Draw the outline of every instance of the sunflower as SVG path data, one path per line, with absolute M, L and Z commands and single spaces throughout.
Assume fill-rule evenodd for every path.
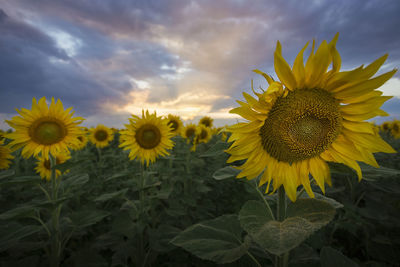
M 87 144 L 88 140 L 87 136 L 84 132 L 83 134 L 79 135 L 77 138 L 79 142 L 78 141 L 79 145 L 78 145 L 75 150 L 80 150 L 84 148 Z
M 391 133 L 395 139 L 396 139 L 400 138 L 400 121 L 396 121 L 398 120 L 391 122 L 391 130 L 390 128 Z
M 47 179 L 45 180 L 50 181 L 51 177 L 51 167 L 50 160 L 43 157 L 39 157 L 38 160 L 39 160 L 36 164 L 35 170 L 42 178 L 43 179 Z M 66 154 L 56 154 L 55 157 L 56 161 L 56 165 L 64 163 L 66 161 L 71 158 L 70 154 L 68 153 Z M 56 178 L 57 178 L 62 174 L 60 170 L 56 169 Z
M 11 155 L 11 150 L 7 147 L 9 146 L 2 145 L 4 144 L 4 140 L 0 140 L 0 169 L 8 169 L 11 163 L 10 159 L 11 159 L 15 158 Z
M 171 130 L 174 135 L 177 135 L 181 133 L 183 126 L 182 120 L 181 120 L 179 116 L 177 116 L 169 114 L 167 118 L 168 120 L 168 125 L 170 125 Z
M 187 124 L 182 131 L 182 136 L 187 139 L 187 143 L 188 143 L 194 140 L 195 137 L 198 133 L 198 127 L 194 124 Z
M 109 128 L 101 124 L 98 124 L 96 128 L 90 129 L 90 133 L 89 138 L 92 143 L 96 145 L 96 147 L 101 148 L 105 147 L 106 146 L 112 141 L 114 136 L 112 130 Z
M 142 165 L 146 160 L 146 164 L 148 167 L 150 162 L 153 163 L 158 156 L 170 155 L 167 149 L 172 149 L 173 145 L 174 145 L 171 139 L 174 134 L 172 133 L 170 125 L 168 125 L 168 120 L 157 116 L 155 111 L 153 115 L 146 111 L 142 110 L 142 118 L 134 115 L 129 119 L 130 123 L 125 125 L 126 129 L 121 131 L 121 136 L 120 138 L 121 142 L 120 146 L 125 150 L 130 150 L 129 157 L 132 160 L 139 158 Z
M 227 128 L 232 134 L 228 142 L 235 142 L 226 151 L 231 154 L 227 162 L 248 159 L 240 168 L 241 172 L 237 177 L 251 179 L 261 175 L 259 187 L 268 182 L 267 191 L 273 179 L 273 193 L 282 185 L 291 201 L 296 201 L 297 187 L 302 184 L 310 197 L 315 197 L 310 187 L 309 174 L 324 193 L 326 184 L 331 185 L 330 171 L 326 161 L 342 163 L 355 170 L 360 181 L 363 177 L 357 161 L 362 161 L 375 167 L 379 167 L 372 153 L 378 152 L 395 153 L 394 149 L 380 138 L 373 130 L 372 124 L 363 121 L 378 116 L 389 115 L 378 108 L 391 97 L 381 96 L 382 92 L 375 90 L 392 77 L 396 70 L 371 78 L 375 74 L 388 56 L 383 56 L 366 67 L 361 66 L 351 71 L 339 71 L 341 63 L 340 55 L 336 49 L 338 33 L 329 44 L 324 40 L 314 54 L 315 41 L 311 52 L 304 67 L 303 54 L 307 44 L 297 56 L 292 69 L 282 56 L 281 45 L 278 41 L 274 56 L 275 71 L 280 81 L 275 81 L 268 75 L 258 70 L 254 71 L 264 76 L 270 87 L 264 92 L 256 93 L 257 99 L 243 92 L 246 102 L 237 101 L 241 106 L 229 111 L 240 115 L 248 121 L 235 124 Z M 332 62 L 332 67 L 328 72 L 328 67 Z
M 200 119 L 199 124 L 204 125 L 206 127 L 211 128 L 213 125 L 213 119 L 211 117 L 205 116 L 204 117 Z
M 48 158 L 49 153 L 54 154 L 65 153 L 69 152 L 68 148 L 75 148 L 78 144 L 77 136 L 82 132 L 78 126 L 84 119 L 80 117 L 71 118 L 74 112 L 71 112 L 72 107 L 64 110 L 62 102 L 58 99 L 56 104 L 53 97 L 50 106 L 47 106 L 45 96 L 37 102 L 34 97 L 32 101 L 32 110 L 23 109 L 16 111 L 22 116 L 14 116 L 11 121 L 5 120 L 16 131 L 6 134 L 5 137 L 11 139 L 10 148 L 13 150 L 23 147 L 21 154 L 24 158 L 28 158 L 33 155 L 36 156 L 40 153 L 43 157 Z
M 384 122 L 381 126 L 382 131 L 387 132 L 389 131 L 391 126 L 390 122 Z
M 210 128 L 203 125 L 204 124 L 199 124 L 198 127 L 197 134 L 195 140 L 195 142 L 196 144 L 201 143 L 206 143 L 211 139 L 212 135 L 211 129 Z

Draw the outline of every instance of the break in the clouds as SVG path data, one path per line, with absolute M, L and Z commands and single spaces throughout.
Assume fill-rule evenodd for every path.
M 87 118 L 86 125 L 101 123 L 120 128 L 131 113 L 137 114 L 144 108 L 155 110 L 160 114 L 174 113 L 194 122 L 204 115 L 213 116 L 219 125 L 234 122 L 237 118 L 228 112 L 230 108 L 235 107 L 235 99 L 242 99 L 241 92 L 250 92 L 250 83 L 253 78 L 256 87 L 265 87 L 265 81 L 252 72 L 255 67 L 273 75 L 273 53 L 277 39 L 282 43 L 284 56 L 291 64 L 297 53 L 307 41 L 315 39 L 318 43 L 325 39 L 330 40 L 336 32 L 340 33 L 337 47 L 342 57 L 342 69 L 350 69 L 369 63 L 386 53 L 390 56 L 381 71 L 387 71 L 398 67 L 400 62 L 400 18 L 400 2 L 396 0 L 380 1 L 256 1 L 130 1 L 112 0 L 106 1 L 0 0 L 0 127 L 5 128 L 3 120 L 15 114 L 15 108 L 30 107 L 32 97 L 60 98 L 66 107 L 73 106 L 77 114 Z M 394 118 L 400 119 L 400 74 L 396 75 L 380 89 L 387 95 L 395 95 L 382 107 Z

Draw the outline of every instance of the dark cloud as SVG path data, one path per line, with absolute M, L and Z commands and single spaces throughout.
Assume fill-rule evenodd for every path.
M 0 80 L 0 98 L 8 100 L 1 103 L 0 112 L 10 112 L 15 107 L 28 106 L 33 96 L 52 96 L 59 97 L 84 115 L 93 116 L 104 111 L 104 103 L 121 106 L 125 105 L 129 99 L 127 95 L 138 87 L 134 80 L 151 82 L 149 102 L 158 102 L 173 99 L 188 91 L 203 91 L 232 97 L 211 102 L 211 112 L 235 105 L 234 99 L 242 99 L 242 91 L 251 92 L 250 83 L 253 78 L 255 88 L 266 87 L 265 79 L 250 71 L 257 68 L 274 75 L 273 54 L 277 40 L 281 41 L 285 58 L 291 65 L 296 55 L 306 42 L 315 38 L 319 44 L 324 39 L 331 40 L 336 32 L 340 33 L 337 47 L 342 57 L 342 69 L 351 69 L 363 64 L 367 64 L 386 53 L 390 53 L 385 71 L 400 65 L 400 21 L 398 17 L 400 10 L 400 2 L 396 0 L 346 1 L 244 1 L 214 0 L 192 1 L 135 1 L 127 0 L 105 1 L 91 1 L 16 0 L 4 3 L 4 11 L 0 11 L 0 76 L 8 78 Z M 67 34 L 77 46 L 73 54 L 58 43 L 54 36 L 58 31 Z M 388 110 L 399 111 L 399 105 L 387 104 Z M 189 68 L 187 73 L 181 74 L 182 68 Z

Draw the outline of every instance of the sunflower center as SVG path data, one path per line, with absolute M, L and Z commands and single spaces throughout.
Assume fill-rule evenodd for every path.
M 78 136 L 77 139 L 81 142 L 83 142 L 83 137 L 82 136 Z
M 210 120 L 206 119 L 205 119 L 201 121 L 201 125 L 202 124 L 207 127 L 210 127 L 211 123 Z
M 172 120 L 170 121 L 169 121 L 168 125 L 170 125 L 172 129 L 172 131 L 176 131 L 178 128 L 178 123 L 176 121 Z
M 383 130 L 387 131 L 389 128 L 388 124 L 383 124 Z
M 399 133 L 399 129 L 400 130 L 398 125 L 396 122 L 394 125 L 393 123 L 392 130 L 397 133 L 398 131 Z
M 97 130 L 94 135 L 94 136 L 96 139 L 97 140 L 101 142 L 101 141 L 105 141 L 108 137 L 108 133 L 104 130 Z
M 273 157 L 278 160 L 290 163 L 307 159 L 319 155 L 328 148 L 330 144 L 334 142 L 341 130 L 341 125 L 342 118 L 339 109 L 339 102 L 327 91 L 320 89 L 302 89 L 289 92 L 287 96 L 278 98 L 269 113 L 268 116 L 260 130 L 260 135 L 264 149 Z
M 29 135 L 32 139 L 35 142 L 42 145 L 50 145 L 55 144 L 62 141 L 67 134 L 67 130 L 65 126 L 62 122 L 57 119 L 49 117 L 44 117 L 34 122 L 30 127 L 28 131 Z
M 202 129 L 200 135 L 200 140 L 206 139 L 208 136 L 208 132 L 206 130 Z
M 143 148 L 147 149 L 151 149 L 157 146 L 161 141 L 161 133 L 159 129 L 155 126 L 151 124 L 146 124 L 142 126 L 136 131 L 135 138 L 138 144 Z
M 190 128 L 186 130 L 186 135 L 188 138 L 192 137 L 195 133 L 195 129 L 191 128 Z

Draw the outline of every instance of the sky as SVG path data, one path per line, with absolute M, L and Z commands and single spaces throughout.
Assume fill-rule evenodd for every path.
M 76 115 L 86 118 L 84 125 L 88 127 L 101 123 L 111 127 L 122 128 L 132 114 L 140 115 L 143 108 L 161 115 L 173 114 L 181 116 L 185 121 L 197 123 L 202 116 L 212 116 L 217 126 L 235 123 L 239 117 L 228 112 L 238 105 L 235 100 L 243 100 L 242 92 L 251 93 L 251 79 L 256 87 L 267 88 L 266 80 L 251 70 L 259 69 L 275 77 L 273 62 L 273 53 L 278 39 L 282 45 L 284 58 L 292 65 L 295 57 L 307 41 L 315 39 L 318 44 L 323 40 L 330 40 L 339 31 L 338 50 L 342 58 L 342 70 L 350 70 L 373 61 L 388 52 L 389 58 L 377 74 L 400 67 L 400 0 L 318 1 L 301 1 L 295 0 L 277 1 L 255 0 L 251 1 L 229 0 L 180 1 L 152 0 L 135 1 L 121 0 L 34 0 L 0 0 L 0 128 L 5 129 L 10 127 L 3 121 L 17 115 L 15 108 L 31 108 L 32 97 L 62 100 L 65 108 L 73 107 Z M 393 97 L 382 106 L 391 116 L 373 118 L 378 123 L 387 120 L 400 119 L 400 72 L 379 89 Z

